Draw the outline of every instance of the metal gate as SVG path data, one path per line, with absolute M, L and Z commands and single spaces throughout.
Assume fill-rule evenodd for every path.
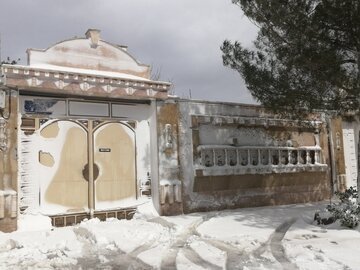
M 67 120 L 53 120 L 40 128 L 40 137 L 42 146 L 39 152 L 39 163 L 48 168 L 47 173 L 40 174 L 40 208 L 46 208 L 49 213 L 67 213 L 86 212 L 92 215 L 95 210 L 118 209 L 124 200 L 136 199 L 135 146 L 135 134 L 133 128 L 127 123 L 115 121 L 81 120 L 77 121 Z

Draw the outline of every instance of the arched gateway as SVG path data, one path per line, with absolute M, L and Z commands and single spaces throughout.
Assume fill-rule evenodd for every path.
M 155 149 L 150 139 L 152 130 L 156 132 L 156 123 L 154 119 L 155 101 L 166 98 L 170 83 L 150 80 L 150 67 L 139 63 L 127 52 L 126 46 L 114 45 L 99 39 L 99 30 L 91 29 L 86 32 L 86 38 L 77 38 L 63 41 L 43 50 L 28 49 L 28 66 L 17 66 L 16 71 L 7 68 L 6 72 L 18 72 L 21 76 L 13 77 L 9 76 L 8 83 L 16 84 L 19 88 L 19 110 L 21 117 L 19 124 L 19 207 L 21 211 L 40 210 L 41 213 L 52 216 L 54 222 L 58 225 L 75 223 L 86 217 L 97 216 L 101 218 L 120 215 L 126 218 L 128 208 L 136 205 L 141 192 L 140 188 L 155 173 L 150 162 L 151 149 Z
M 43 173 L 39 174 L 40 190 L 40 207 L 45 212 L 52 214 L 63 212 L 69 213 L 74 212 L 86 212 L 90 209 L 97 210 L 104 210 L 122 207 L 122 200 L 136 200 L 136 185 L 135 134 L 133 129 L 125 123 L 108 121 L 101 123 L 90 120 L 82 122 L 66 120 L 56 120 L 46 124 L 40 128 L 39 138 L 39 168 Z M 93 160 L 93 166 L 89 165 L 89 160 Z M 93 169 L 93 174 L 89 174 L 89 169 Z

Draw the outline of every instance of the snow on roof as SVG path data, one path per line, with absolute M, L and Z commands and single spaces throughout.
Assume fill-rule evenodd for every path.
M 42 70 L 46 70 L 62 72 L 71 73 L 81 74 L 94 76 L 107 77 L 126 79 L 136 80 L 143 81 L 151 81 L 148 79 L 133 75 L 117 72 L 106 71 L 102 71 L 89 69 L 76 68 L 72 67 L 67 67 L 57 66 L 46 64 L 38 64 L 36 65 L 32 65 L 31 68 L 39 69 Z
M 100 30 L 94 29 L 89 29 L 86 33 L 86 38 L 75 38 L 61 41 L 43 50 L 35 49 L 28 49 L 28 65 L 32 67 L 52 66 L 58 68 L 74 68 L 78 71 L 87 70 L 86 74 L 93 71 L 104 72 L 113 72 L 109 75 L 115 75 L 116 73 L 132 75 L 146 79 L 150 79 L 150 66 L 142 64 L 138 61 L 123 48 L 108 42 L 100 39 Z
M 141 77 L 129 74 L 118 72 L 107 71 L 103 71 L 88 69 L 69 67 L 58 66 L 46 64 L 37 64 L 32 66 L 26 65 L 4 65 L 4 67 L 23 69 L 28 70 L 26 69 L 33 70 L 31 69 L 47 72 L 45 71 L 64 73 L 69 73 L 85 75 L 98 77 L 111 78 L 121 79 L 135 81 L 141 81 L 145 82 L 163 84 L 167 85 L 171 85 L 171 83 L 162 81 L 154 81 Z

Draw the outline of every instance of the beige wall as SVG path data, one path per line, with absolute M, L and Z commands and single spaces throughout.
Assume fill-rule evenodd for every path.
M 331 187 L 329 184 L 328 177 L 326 172 L 312 172 L 308 173 L 295 173 L 279 174 L 257 175 L 239 175 L 223 176 L 195 177 L 194 186 L 193 191 L 206 197 L 214 199 L 215 203 L 206 205 L 200 205 L 196 207 L 188 208 L 183 209 L 185 212 L 206 211 L 228 208 L 247 207 L 301 203 L 330 199 L 331 193 Z
M 157 121 L 157 125 L 159 160 L 159 190 L 155 192 L 159 192 L 160 208 L 160 213 L 163 215 L 175 215 L 183 213 L 181 198 L 182 183 L 179 181 L 181 172 L 179 171 L 178 150 L 178 136 L 179 114 L 178 105 L 175 103 L 164 103 L 162 102 L 158 104 Z
M 0 209 L 1 213 L 0 222 L 0 231 L 9 232 L 17 229 L 17 162 L 16 158 L 17 140 L 17 92 L 8 89 L 6 97 L 6 106 L 2 113 L 4 117 L 2 121 L 4 125 L 1 143 L 4 146 L 0 152 Z M 9 103 L 9 93 L 11 93 L 10 104 Z M 10 116 L 9 112 L 10 109 Z
M 185 213 L 197 211 L 204 211 L 227 208 L 299 203 L 329 199 L 332 193 L 331 187 L 330 158 L 326 123 L 322 121 L 320 115 L 311 117 L 318 122 L 303 124 L 266 113 L 261 107 L 235 104 L 181 100 L 178 102 L 180 111 L 179 150 L 181 180 L 183 184 L 183 208 Z M 201 167 L 199 147 L 214 147 L 220 147 L 272 147 L 321 147 L 319 165 L 299 168 L 299 170 L 291 170 L 297 166 L 289 165 L 289 171 L 273 168 L 263 170 L 254 166 L 236 169 L 220 166 L 211 168 Z

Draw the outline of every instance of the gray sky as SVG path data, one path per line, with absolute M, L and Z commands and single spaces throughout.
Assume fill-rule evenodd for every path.
M 0 30 L 2 41 L 2 58 L 9 56 L 13 59 L 21 58 L 21 63 L 26 63 L 26 56 L 25 52 L 27 48 L 46 48 L 59 41 L 77 36 L 82 37 L 88 28 L 96 28 L 101 30 L 101 38 L 109 42 L 129 46 L 129 52 L 140 62 L 152 65 L 154 70 L 160 72 L 162 81 L 171 81 L 174 85 L 175 94 L 181 97 L 188 97 L 191 88 L 192 98 L 247 103 L 254 103 L 239 74 L 232 70 L 223 66 L 220 47 L 224 39 L 238 40 L 246 46 L 250 46 L 256 35 L 257 30 L 242 13 L 241 9 L 228 0 L 95 0 L 0 0 Z

